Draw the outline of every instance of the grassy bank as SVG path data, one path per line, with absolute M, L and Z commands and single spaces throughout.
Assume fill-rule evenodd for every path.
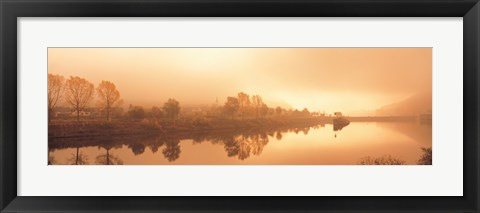
M 108 136 L 131 135 L 160 134 L 189 134 L 197 132 L 214 131 L 242 130 L 251 129 L 262 129 L 266 130 L 287 127 L 301 127 L 327 123 L 326 119 L 310 117 L 300 118 L 285 118 L 238 119 L 222 119 L 200 120 L 178 120 L 174 122 L 170 121 L 154 121 L 150 120 L 136 121 L 125 121 L 120 120 L 108 122 L 102 121 L 83 121 L 79 122 L 73 121 L 54 121 L 49 125 L 48 134 L 50 138 L 90 137 L 95 136 Z

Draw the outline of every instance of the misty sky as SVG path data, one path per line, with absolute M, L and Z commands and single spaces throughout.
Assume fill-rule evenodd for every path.
M 104 79 L 115 83 L 124 101 L 124 106 L 132 105 L 161 105 L 169 98 L 175 98 L 182 104 L 214 104 L 217 97 L 221 105 L 228 96 L 233 96 L 242 91 L 251 95 L 259 94 L 270 107 L 281 106 L 302 109 L 306 107 L 311 111 L 340 111 L 352 114 L 376 109 L 384 105 L 400 101 L 418 93 L 431 92 L 432 84 L 432 48 L 427 48 L 48 48 L 48 72 L 66 77 L 73 76 L 82 77 L 97 85 Z

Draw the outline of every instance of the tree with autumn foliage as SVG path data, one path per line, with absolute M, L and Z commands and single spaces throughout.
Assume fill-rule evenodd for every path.
M 262 99 L 260 95 L 253 95 L 251 99 L 251 104 L 253 107 L 254 108 L 256 117 L 258 118 L 260 114 L 260 110 L 264 107 L 265 104 L 264 104 Z
M 239 108 L 238 110 L 242 118 L 243 119 L 246 114 L 247 116 L 248 111 L 250 107 L 250 97 L 248 94 L 241 92 L 237 94 L 237 98 L 239 103 Z
M 180 105 L 178 101 L 172 98 L 170 98 L 164 103 L 163 110 L 169 118 L 171 118 L 173 122 L 173 123 L 175 127 L 175 121 L 180 111 Z
M 80 119 L 80 112 L 84 110 L 88 103 L 93 99 L 94 89 L 94 85 L 85 79 L 81 78 L 77 76 L 71 76 L 66 82 L 66 89 L 65 100 L 68 104 L 72 106 L 73 110 L 77 113 L 77 121 L 81 120 Z
M 226 114 L 231 116 L 232 120 L 237 110 L 238 112 L 239 106 L 239 102 L 237 98 L 235 97 L 227 97 L 227 101 L 226 101 L 224 106 L 224 110 Z
M 106 118 L 108 122 L 109 121 L 111 120 L 111 113 L 113 108 L 121 104 L 122 100 L 120 98 L 120 93 L 116 88 L 115 84 L 109 81 L 102 81 L 97 88 L 97 92 L 99 99 L 99 104 L 102 110 L 104 110 L 106 114 Z
M 48 74 L 48 122 L 50 122 L 53 114 L 54 109 L 63 94 L 64 90 L 65 83 L 65 79 L 63 76 L 59 75 L 52 74 Z

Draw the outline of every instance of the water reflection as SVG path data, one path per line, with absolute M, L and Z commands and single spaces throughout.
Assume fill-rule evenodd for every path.
M 163 154 L 166 159 L 170 162 L 177 160 L 180 156 L 181 151 L 180 146 L 180 140 L 177 138 L 169 138 L 165 140 L 165 147 L 162 151 Z
M 423 126 L 413 123 L 354 123 L 338 128 L 332 125 L 322 125 L 306 126 L 271 129 L 247 129 L 232 131 L 227 130 L 219 131 L 202 131 L 171 135 L 147 135 L 83 138 L 55 138 L 49 139 L 49 147 L 48 164 L 65 164 L 78 165 L 95 164 L 99 165 L 146 164 L 350 164 L 358 164 L 358 160 L 366 156 L 380 156 L 392 154 L 399 157 L 407 164 L 418 164 L 421 153 L 420 147 L 431 147 L 431 126 Z M 337 138 L 338 131 L 343 131 Z M 97 150 L 91 149 L 97 146 Z
M 51 153 L 55 150 L 49 148 L 48 151 L 48 165 L 52 165 L 57 164 L 57 163 L 53 154 Z
M 227 153 L 227 157 L 236 157 L 241 160 L 247 159 L 251 155 L 260 155 L 262 152 L 264 147 L 269 141 L 266 133 L 262 134 L 253 134 L 249 135 L 245 134 L 239 135 L 235 135 L 227 137 L 222 140 L 224 144 L 224 148 Z
M 145 149 L 145 145 L 138 143 L 134 143 L 136 144 L 132 144 L 128 145 L 128 149 L 129 147 L 135 155 L 139 155 L 144 153 Z
M 80 153 L 80 148 L 78 145 L 76 148 L 76 153 L 71 156 L 68 160 L 69 164 L 74 165 L 84 165 L 88 164 L 88 157 L 81 152 Z
M 106 154 L 103 154 L 96 157 L 96 164 L 101 165 L 122 165 L 123 163 L 123 162 L 118 156 L 110 154 L 110 149 L 113 147 L 104 147 L 105 151 L 106 149 Z
M 282 138 L 283 137 L 281 132 L 279 131 L 277 132 L 276 133 L 276 138 L 279 142 Z
M 337 124 L 333 124 L 333 131 L 339 131 L 343 129 L 345 127 L 349 125 L 349 123 L 341 123 Z

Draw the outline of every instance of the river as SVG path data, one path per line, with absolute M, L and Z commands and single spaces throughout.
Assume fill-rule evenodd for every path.
M 432 126 L 413 122 L 353 122 L 336 132 L 331 124 L 318 125 L 310 127 L 263 131 L 256 130 L 240 131 L 232 131 L 220 133 L 196 134 L 189 138 L 170 136 L 122 137 L 110 138 L 64 139 L 50 144 L 48 153 L 49 163 L 55 165 L 88 164 L 157 165 L 297 165 L 355 165 L 367 157 L 375 158 L 389 155 L 402 160 L 408 165 L 416 164 L 422 154 L 422 147 L 432 147 Z

